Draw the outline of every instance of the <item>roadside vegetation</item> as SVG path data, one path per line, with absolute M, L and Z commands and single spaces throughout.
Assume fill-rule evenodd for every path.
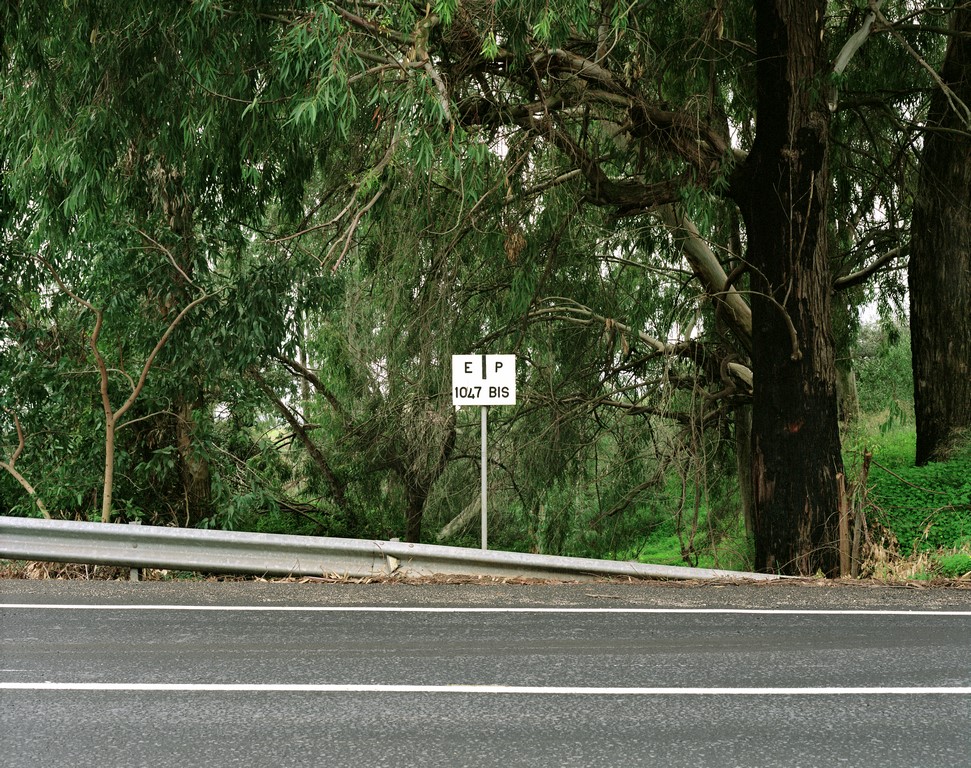
M 853 354 L 859 410 L 845 425 L 844 444 L 853 514 L 861 514 L 862 529 L 857 576 L 889 581 L 933 581 L 967 579 L 971 571 L 971 447 L 958 447 L 951 460 L 914 467 L 915 439 L 908 336 L 900 323 L 865 326 Z M 499 501 L 492 510 L 491 540 L 495 549 L 635 560 L 646 563 L 741 570 L 752 569 L 753 543 L 746 529 L 734 469 L 733 443 L 724 441 L 711 447 L 712 462 L 700 469 L 688 450 L 674 450 L 656 465 L 661 469 L 634 499 L 623 497 L 624 478 L 597 472 L 597 461 L 608 467 L 616 466 L 619 445 L 609 437 L 600 439 L 594 460 L 577 482 L 547 489 L 539 508 L 524 508 L 513 484 L 495 480 Z M 304 454 L 286 429 L 267 415 L 259 426 L 233 438 L 253 447 L 250 462 L 240 466 L 237 482 L 251 475 L 258 479 L 245 494 L 238 485 L 220 515 L 200 524 L 230 526 L 240 530 L 306 535 L 340 535 L 342 528 L 331 525 L 310 500 L 295 501 L 307 492 L 301 480 Z M 457 473 L 445 499 L 433 499 L 428 512 L 432 530 L 438 529 L 437 544 L 478 547 L 479 507 L 468 473 Z M 0 574 L 20 578 L 127 578 L 128 569 L 5 563 Z M 373 506 L 359 512 L 366 531 L 390 537 L 405 521 L 385 506 Z M 191 574 L 149 572 L 143 579 L 192 578 Z M 14 512 L 33 513 L 25 499 Z M 145 512 L 131 505 L 129 511 L 136 520 Z M 664 444 L 676 445 L 673 430 Z M 87 519 L 98 518 L 93 506 Z
M 453 407 L 450 361 L 454 355 L 511 354 L 518 360 L 516 401 L 489 413 L 490 547 L 827 577 L 886 574 L 898 567 L 928 577 L 966 573 L 971 400 L 971 7 L 904 2 L 834 4 L 821 0 L 679 0 L 675 2 L 294 0 L 268 11 L 259 3 L 17 0 L 0 12 L 0 515 L 479 545 L 479 410 Z

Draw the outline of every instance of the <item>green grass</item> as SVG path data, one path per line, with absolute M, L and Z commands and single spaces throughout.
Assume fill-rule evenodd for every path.
M 966 449 L 947 462 L 932 462 L 922 467 L 914 467 L 915 431 L 910 428 L 896 430 L 879 436 L 872 445 L 873 463 L 869 477 L 869 498 L 873 506 L 868 512 L 868 519 L 892 532 L 903 554 L 953 549 L 971 537 L 971 449 Z
M 941 577 L 955 579 L 971 574 L 971 551 L 966 552 L 956 552 L 951 554 L 943 555 L 934 558 L 934 569 Z
M 852 479 L 858 475 L 864 450 L 872 452 L 873 460 L 867 482 L 869 503 L 867 518 L 871 531 L 878 536 L 891 533 L 894 551 L 902 558 L 913 558 L 914 572 L 909 578 L 958 578 L 971 571 L 971 446 L 948 462 L 933 463 L 921 468 L 914 467 L 916 435 L 911 420 L 879 414 L 858 425 L 856 433 L 845 438 L 845 461 L 848 475 Z M 753 558 L 752 544 L 746 537 L 740 516 L 720 515 L 729 521 L 709 531 L 707 509 L 702 504 L 692 551 L 682 551 L 689 539 L 690 519 L 685 519 L 679 537 L 675 517 L 668 518 L 634 548 L 616 554 L 619 559 L 635 559 L 643 563 L 663 565 L 751 570 Z
M 742 571 L 751 571 L 754 555 L 752 544 L 746 535 L 735 490 L 728 485 L 712 496 L 703 493 L 695 518 L 695 510 L 690 502 L 682 509 L 680 523 L 677 515 L 668 514 L 661 517 L 655 512 L 655 522 L 650 532 L 633 547 L 616 555 L 617 559 L 636 560 L 641 563 L 671 566 L 687 566 Z M 680 506 L 681 483 L 678 477 L 669 478 L 667 492 L 671 510 Z M 694 493 L 689 486 L 686 490 L 690 501 Z
M 741 525 L 730 531 L 723 531 L 714 544 L 707 533 L 695 537 L 693 551 L 682 551 L 688 539 L 686 535 L 678 537 L 672 521 L 671 530 L 659 532 L 646 541 L 637 554 L 636 559 L 642 563 L 676 566 L 689 566 L 740 571 L 748 571 L 752 569 L 753 556 L 752 545 L 748 540 Z

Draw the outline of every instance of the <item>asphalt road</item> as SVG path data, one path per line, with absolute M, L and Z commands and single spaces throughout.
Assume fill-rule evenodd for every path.
M 795 585 L 749 586 L 457 586 L 42 582 L 0 581 L 0 766 L 616 766 L 971 766 L 971 591 L 829 588 Z

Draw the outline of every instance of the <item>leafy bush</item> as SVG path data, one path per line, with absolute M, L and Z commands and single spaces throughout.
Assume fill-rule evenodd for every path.
M 964 553 L 955 553 L 950 555 L 946 555 L 938 558 L 935 564 L 935 570 L 942 576 L 949 578 L 959 578 L 967 574 L 971 573 L 971 555 Z

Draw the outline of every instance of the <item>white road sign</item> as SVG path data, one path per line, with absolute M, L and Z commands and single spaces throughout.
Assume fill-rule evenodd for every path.
M 454 405 L 512 405 L 516 403 L 516 355 L 452 355 L 452 397 Z

